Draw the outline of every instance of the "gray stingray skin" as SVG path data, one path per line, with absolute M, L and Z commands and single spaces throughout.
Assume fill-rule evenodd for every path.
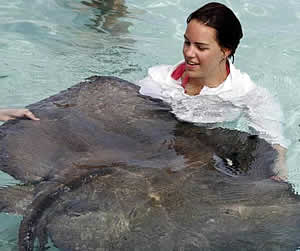
M 299 199 L 293 195 L 290 185 L 271 180 L 273 164 L 276 154 L 270 145 L 254 136 L 232 130 L 200 128 L 187 123 L 178 122 L 170 113 L 168 107 L 160 101 L 138 95 L 138 87 L 121 79 L 110 77 L 93 77 L 56 95 L 28 106 L 42 121 L 17 120 L 8 122 L 0 127 L 0 169 L 20 180 L 24 185 L 0 189 L 0 211 L 24 215 L 19 232 L 19 251 L 46 250 L 49 238 L 59 250 L 94 250 L 98 251 L 115 250 L 173 250 L 295 250 L 300 244 L 300 220 Z

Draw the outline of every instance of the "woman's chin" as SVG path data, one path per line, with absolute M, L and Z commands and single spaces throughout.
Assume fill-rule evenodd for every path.
M 190 71 L 186 71 L 188 76 L 189 76 L 189 79 L 197 79 L 201 78 L 201 74 L 198 73 L 200 72 Z

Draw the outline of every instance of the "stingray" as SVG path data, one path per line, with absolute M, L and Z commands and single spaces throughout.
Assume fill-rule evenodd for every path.
M 300 246 L 300 219 L 299 200 L 289 184 L 272 180 L 276 151 L 265 141 L 247 133 L 221 128 L 210 129 L 178 121 L 172 114 L 168 105 L 159 100 L 140 95 L 138 86 L 118 78 L 95 76 L 53 96 L 28 106 L 41 120 L 33 121 L 21 119 L 7 122 L 0 127 L 0 169 L 16 178 L 22 184 L 0 189 L 0 211 L 24 216 L 19 228 L 19 251 L 47 250 L 50 244 L 61 250 L 97 250 L 165 250 L 294 250 Z

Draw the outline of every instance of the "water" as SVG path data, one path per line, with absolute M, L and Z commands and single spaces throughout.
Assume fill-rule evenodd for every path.
M 148 67 L 158 64 L 173 64 L 182 59 L 181 51 L 186 18 L 191 11 L 209 1 L 175 0 L 126 0 L 105 1 L 83 2 L 76 0 L 35 0 L 27 1 L 17 0 L 5 1 L 1 0 L 0 5 L 0 74 L 1 94 L 0 107 L 22 107 L 58 92 L 92 75 L 113 75 L 132 81 L 142 78 L 146 73 Z M 298 69 L 300 58 L 300 34 L 297 30 L 300 22 L 300 1 L 296 0 L 281 1 L 277 0 L 266 0 L 262 2 L 257 0 L 221 1 L 233 9 L 240 19 L 243 26 L 244 36 L 235 57 L 235 65 L 243 71 L 247 72 L 256 83 L 269 89 L 281 105 L 286 118 L 285 135 L 291 142 L 288 153 L 287 162 L 289 169 L 289 180 L 294 184 L 296 192 L 300 192 L 300 170 L 298 165 L 300 158 L 300 88 L 299 84 L 300 76 Z M 16 250 L 17 232 L 20 217 L 8 216 L 0 213 L 1 220 L 0 237 L 0 249 L 4 251 L 9 250 Z M 15 184 L 15 180 L 5 174 L 0 173 L 0 186 Z

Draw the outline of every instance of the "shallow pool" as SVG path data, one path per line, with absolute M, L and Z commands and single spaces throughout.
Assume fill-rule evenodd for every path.
M 92 75 L 113 75 L 132 81 L 142 78 L 146 73 L 148 67 L 158 64 L 173 64 L 182 59 L 181 51 L 187 14 L 209 1 L 177 0 L 109 0 L 105 1 L 55 0 L 46 1 L 42 0 L 12 0 L 0 2 L 0 45 L 1 65 L 0 72 L 1 94 L 0 107 L 22 107 L 58 92 Z M 289 181 L 294 184 L 296 192 L 300 192 L 300 169 L 297 165 L 300 161 L 300 75 L 298 68 L 300 61 L 300 35 L 298 31 L 300 23 L 300 1 L 296 0 L 266 0 L 262 2 L 258 0 L 227 0 L 222 2 L 233 9 L 240 19 L 245 33 L 235 57 L 236 66 L 249 74 L 256 83 L 269 89 L 281 104 L 285 115 L 286 123 L 284 128 L 286 137 L 291 141 L 288 152 L 287 162 L 289 170 Z M 0 214 L 1 221 L 0 232 L 0 250 L 17 250 L 17 228 L 21 217 L 8 216 Z M 0 173 L 0 186 L 10 185 L 17 181 L 3 173 Z

